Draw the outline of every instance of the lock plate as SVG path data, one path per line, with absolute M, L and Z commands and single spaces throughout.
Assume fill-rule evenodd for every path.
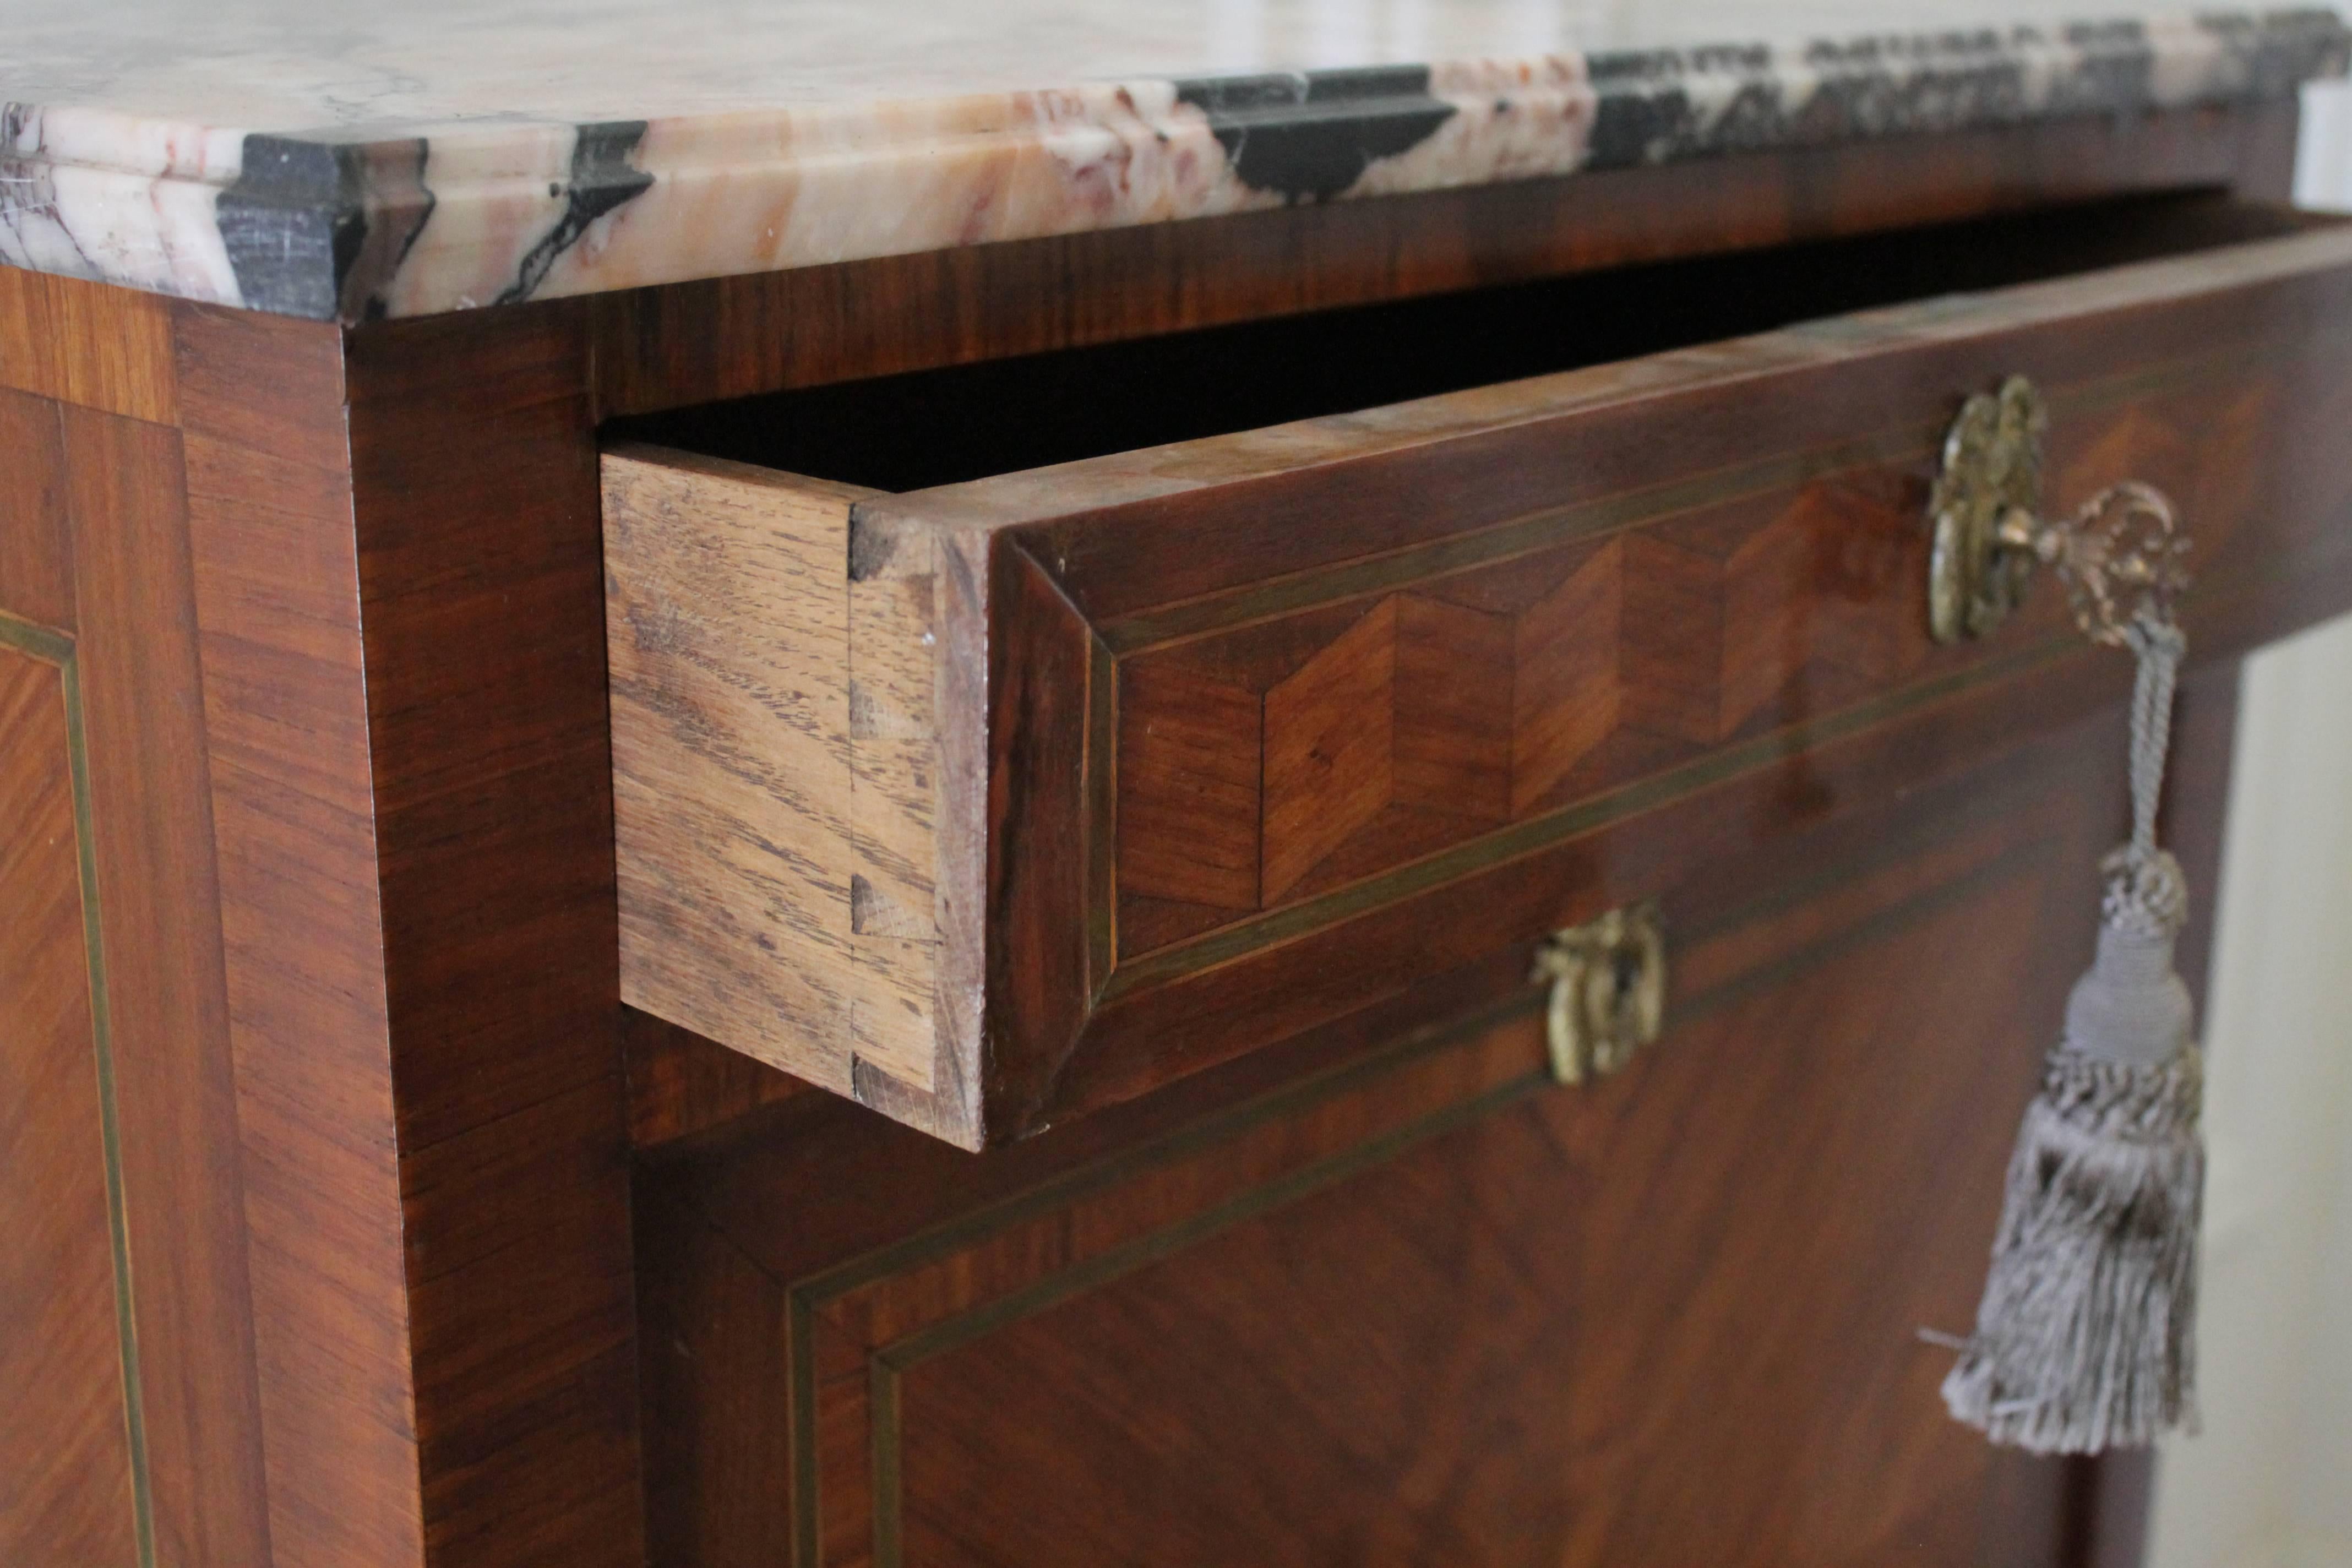
M 1929 618 L 1934 637 L 1943 644 L 1990 634 L 2021 604 L 2036 565 L 2053 567 L 2065 588 L 2076 624 L 2095 642 L 2122 647 L 2135 621 L 2165 619 L 2171 601 L 2187 584 L 2187 542 L 2168 498 L 2150 485 L 2125 479 L 2099 492 L 2070 517 L 2045 520 L 2039 509 L 2047 409 L 2038 391 L 2023 376 L 2011 376 L 1997 392 L 1969 396 L 1946 437 L 1940 468 L 1930 497 Z
M 2021 523 L 2031 524 L 2039 503 L 2047 410 L 2041 395 L 2024 376 L 2011 376 L 1995 392 L 1969 395 L 1948 433 L 1929 506 L 1933 530 L 1930 561 L 1929 605 L 1931 632 L 1941 644 L 1990 634 L 2021 604 L 2036 558 L 2018 534 Z

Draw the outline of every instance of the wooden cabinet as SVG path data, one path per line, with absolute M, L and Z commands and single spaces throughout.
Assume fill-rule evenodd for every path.
M 1966 1326 L 2017 1112 L 2091 937 L 2096 858 L 2122 829 L 2125 659 L 2080 641 L 2049 587 L 1990 638 L 1940 647 L 1925 629 L 1927 485 L 1960 400 L 2023 374 L 2049 396 L 2052 505 L 2132 477 L 2176 496 L 2196 547 L 2169 841 L 2213 888 L 2238 653 L 2352 605 L 2352 228 L 2284 208 L 2298 81 L 2341 67 L 2352 33 L 2320 11 L 1762 49 L 1526 52 L 1486 5 L 1413 0 L 1462 51 L 1454 64 L 1103 85 L 1064 25 L 1018 34 L 1081 86 L 940 97 L 966 69 L 928 29 L 950 8 L 875 0 L 929 65 L 887 100 L 835 38 L 676 23 L 677 54 L 610 44 L 618 5 L 569 18 L 561 58 L 495 7 L 448 39 L 435 6 L 387 9 L 407 44 L 255 63 L 185 6 L 138 48 L 42 31 L 10 65 L 0 280 L 0 1562 L 43 1568 L 835 1568 L 855 1564 L 1989 1563 L 2114 1568 L 2131 1560 L 2136 1470 L 2000 1457 L 1944 1419 L 1927 1330 Z M 1558 926 L 1654 900 L 1669 963 L 1664 1032 L 1613 1076 L 1570 1089 L 1549 1076 L 1535 945 Z M 806 69 L 815 98 L 741 109 L 709 84 Z M 677 113 L 621 121 L 643 67 Z

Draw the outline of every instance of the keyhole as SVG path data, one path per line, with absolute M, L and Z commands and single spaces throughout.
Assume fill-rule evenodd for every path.
M 1622 1017 L 1629 1006 L 1641 981 L 1643 960 L 1639 952 L 1630 947 L 1621 947 L 1612 952 L 1611 960 L 1611 975 L 1613 987 L 1612 1000 L 1612 1012 Z

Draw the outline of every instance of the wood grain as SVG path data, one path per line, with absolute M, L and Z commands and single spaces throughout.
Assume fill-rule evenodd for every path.
M 603 460 L 624 1000 L 712 1037 L 762 1041 L 761 1058 L 839 1092 L 855 1094 L 857 1063 L 929 1094 L 937 1054 L 930 803 L 932 568 L 913 542 L 852 574 L 850 509 L 866 491 L 677 455 L 620 450 Z
M 424 1538 L 380 906 L 340 339 L 331 329 L 192 306 L 179 321 L 190 532 L 232 1037 L 236 1068 L 272 1549 L 277 1564 L 422 1563 Z
M 847 593 L 847 745 L 850 765 L 850 834 L 855 860 L 852 877 L 852 924 L 862 967 L 873 970 L 887 986 L 906 991 L 898 1021 L 887 1026 L 866 1005 L 852 1012 L 861 1053 L 886 1061 L 919 1034 L 926 1045 L 931 1034 L 929 951 L 895 955 L 883 941 L 895 938 L 927 949 L 936 939 L 936 797 L 931 780 L 936 751 L 936 542 L 922 531 L 895 536 L 856 526 L 853 508 Z
M 163 297 L 70 278 L 0 268 L 0 384 L 65 404 L 164 425 L 177 422 L 173 303 Z
M 660 1387 L 678 1403 L 661 1406 L 649 1426 L 658 1438 L 651 1451 L 647 1489 L 648 1535 L 654 1560 L 711 1568 L 775 1568 L 793 1562 L 791 1506 L 793 1443 L 792 1422 L 776 1418 L 792 1405 L 789 1359 L 776 1352 L 793 1331 L 787 1300 L 758 1266 L 690 1209 L 639 1204 L 639 1255 L 646 1263 L 644 1308 L 649 1332 L 643 1342 L 647 1388 Z M 717 1341 L 729 1348 L 717 1353 L 728 1374 L 684 1386 L 670 1375 L 673 1368 Z M 733 1434 L 734 1441 L 698 1445 L 689 1452 L 676 1438 L 687 1428 Z
M 648 1177 L 643 1218 L 665 1348 L 648 1351 L 648 1394 L 673 1444 L 655 1458 L 656 1547 L 707 1563 L 821 1563 L 1362 1562 L 2084 1563 L 2084 1497 L 2062 1467 L 1999 1455 L 1947 1420 L 1934 1389 L 1947 1359 L 1915 1336 L 1971 1310 L 2017 1111 L 2095 924 L 2096 859 L 2123 826 L 2122 715 L 2114 707 L 1902 798 L 1885 794 L 1799 835 L 1750 834 L 1664 887 L 1676 973 L 1667 1037 L 1621 1078 L 1583 1093 L 1549 1089 L 1532 998 L 1335 1055 L 1255 1096 L 1205 1078 L 1159 1101 L 965 1161 L 813 1096 L 758 1136 L 699 1146 Z M 2206 880 L 2226 787 L 2226 749 L 2200 743 L 2176 781 L 2174 833 Z M 2184 696 L 2183 735 L 2227 733 L 2233 669 L 2196 679 Z M 813 1211 L 812 1192 L 856 1172 L 862 1203 Z
M 623 834 L 623 879 L 662 889 L 646 930 L 663 980 L 630 990 L 632 1003 L 838 1089 L 851 1062 L 809 1063 L 807 1016 L 838 1017 L 862 973 L 838 939 L 853 826 L 840 825 L 842 668 L 842 532 L 926 549 L 902 621 L 870 623 L 919 700 L 929 663 L 933 723 L 897 722 L 887 768 L 929 795 L 934 813 L 898 812 L 901 843 L 934 871 L 932 931 L 868 879 L 877 929 L 938 936 L 931 997 L 966 994 L 945 975 L 982 974 L 982 1016 L 903 1014 L 937 1033 L 927 1079 L 870 1058 L 925 1116 L 950 1075 L 985 1086 L 959 1138 L 1005 1139 L 1347 1012 L 1599 908 L 1559 858 L 1575 839 L 1716 790 L 1780 791 L 1770 773 L 1792 752 L 1853 755 L 1879 788 L 1912 777 L 1901 754 L 1860 737 L 2074 644 L 2053 593 L 1990 644 L 1936 648 L 1916 606 L 1927 564 L 1921 510 L 1943 428 L 1965 392 L 2024 369 L 2054 400 L 2050 503 L 2061 509 L 2126 474 L 2166 489 L 2189 513 L 2206 599 L 2336 581 L 2352 468 L 2312 458 L 2347 404 L 2352 229 L 2198 201 L 2135 212 L 2130 224 L 2011 225 L 2001 265 L 2059 277 L 1435 397 L 897 494 L 844 491 L 725 461 L 628 447 L 611 458 L 615 640 L 631 815 L 663 824 L 658 844 Z M 1953 236 L 1877 244 L 1873 253 L 1930 291 Z M 1261 334 L 1256 383 L 1324 369 Z M 1789 310 L 1821 302 L 1820 260 L 1783 268 Z M 805 538 L 764 510 L 817 494 L 820 526 Z M 776 584 L 742 567 L 782 541 L 794 564 Z M 761 421 L 813 438 L 786 404 L 759 406 Z M 1835 805 L 1828 794 L 1784 803 L 1792 826 Z M 990 685 L 982 711 L 950 695 L 982 668 Z M 984 852 L 986 891 L 951 870 Z M 985 923 L 959 938 L 948 915 L 979 909 Z M 802 719 L 772 692 L 832 704 Z M 803 944 L 774 963 L 758 939 Z M 936 563 L 984 560 L 957 580 Z
M 94 1568 L 129 1568 L 141 1562 L 144 1477 L 134 1478 L 121 1298 L 116 1268 L 110 1151 L 89 963 L 63 672 L 0 639 L 0 907 L 9 910 L 8 940 L 0 945 L 0 1169 L 6 1170 L 10 1208 L 8 1245 L 0 1250 L 0 1399 L 10 1413 L 0 1448 L 0 1561 L 89 1563 Z
M 28 623 L 71 632 L 75 623 L 70 531 L 63 501 L 65 462 L 57 405 L 48 399 L 12 391 L 0 391 L 0 446 L 11 458 L 0 470 L 0 503 L 7 521 L 0 530 L 0 610 Z
M 1299 668 L 1266 690 L 1264 706 L 1265 741 L 1263 775 L 1261 899 L 1278 900 L 1339 844 L 1376 818 L 1395 797 L 1397 641 L 1397 600 L 1388 600 L 1372 608 Z
M 1122 686 L 1118 771 L 1123 782 L 1117 877 L 1127 899 L 1204 907 L 1215 924 L 1220 911 L 1259 908 L 1264 724 L 1262 697 L 1244 687 L 1182 668 L 1144 665 L 1129 673 Z
M 425 1553 L 428 1563 L 636 1568 L 643 1554 L 625 1084 L 617 1030 L 617 945 L 595 453 L 587 402 L 588 349 L 575 311 L 520 310 L 478 320 L 438 319 L 351 335 L 343 356 L 376 875 L 382 896 L 381 960 L 399 1152 L 403 1264 Z
M 632 1008 L 623 1009 L 621 1029 L 629 1088 L 630 1133 L 634 1145 L 647 1150 L 725 1126 L 756 1111 L 812 1091 L 814 1086 L 696 1033 Z
M 107 963 L 129 1247 L 137 1263 L 136 1319 L 142 1358 L 163 1372 L 142 1383 L 160 1558 L 204 1562 L 254 1550 L 263 1535 L 263 1459 L 236 1085 L 234 1080 L 211 797 L 180 434 L 165 426 L 69 404 L 61 412 L 77 599 L 77 650 L 89 750 L 96 893 Z
M 279 1564 L 641 1562 L 624 1081 L 619 1053 L 594 467 L 576 314 L 519 310 L 493 323 L 429 323 L 352 340 L 329 327 L 184 306 L 178 344 L 194 587 L 250 1236 L 272 1552 Z

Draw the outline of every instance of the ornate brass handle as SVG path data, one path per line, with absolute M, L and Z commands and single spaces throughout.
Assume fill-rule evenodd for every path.
M 1656 1040 L 1663 1025 L 1666 975 L 1665 942 L 1656 905 L 1648 902 L 1612 910 L 1583 925 L 1557 931 L 1538 949 L 1531 982 L 1550 984 L 1547 1022 L 1551 1072 L 1558 1083 L 1575 1085 L 1616 1073 L 1643 1047 Z
M 1929 508 L 1933 529 L 1929 584 L 1930 629 L 1939 643 L 1988 635 L 2021 603 L 2033 565 L 2054 565 L 2067 590 L 2076 622 L 2094 641 L 2120 646 L 2134 617 L 2160 609 L 2187 584 L 2186 544 L 2168 498 L 2146 484 L 2127 480 L 2102 491 L 2067 519 L 2049 520 L 2040 514 L 2042 449 L 2048 415 L 2041 395 L 2027 379 L 2013 375 L 1995 393 L 1969 396 L 1948 434 Z

